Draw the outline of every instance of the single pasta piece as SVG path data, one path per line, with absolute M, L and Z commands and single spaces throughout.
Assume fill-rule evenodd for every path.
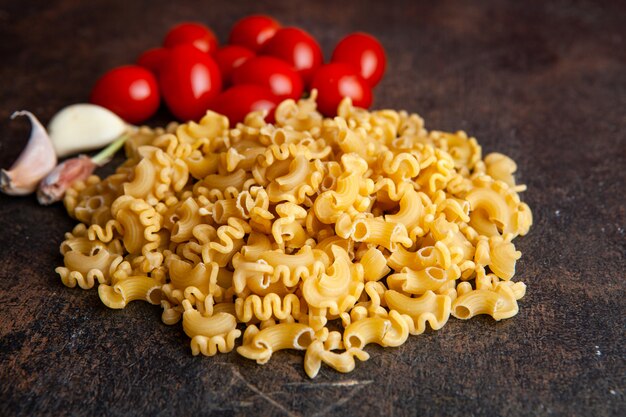
M 452 305 L 452 313 L 456 318 L 463 319 L 468 319 L 480 314 L 488 314 L 497 321 L 512 317 L 517 314 L 519 308 L 515 294 L 512 288 L 498 284 L 494 290 L 470 290 L 459 295 Z
M 411 298 L 391 289 L 385 293 L 385 299 L 390 310 L 395 310 L 410 317 L 410 334 L 420 334 L 424 332 L 426 328 L 427 321 L 433 330 L 438 330 L 446 324 L 450 315 L 452 302 L 450 297 L 446 295 L 437 295 L 431 291 L 427 291 L 424 295 L 418 298 Z
M 238 353 L 247 358 L 255 360 L 259 364 L 265 364 L 270 358 L 273 352 L 285 349 L 291 349 L 304 350 L 311 344 L 314 339 L 314 333 L 312 329 L 304 324 L 294 323 L 283 323 L 270 326 L 262 330 L 253 325 L 249 326 L 244 334 L 243 345 L 237 348 Z
M 103 284 L 98 287 L 98 292 L 101 300 L 108 308 L 119 309 L 124 308 L 128 302 L 138 300 L 143 300 L 153 304 L 159 304 L 161 297 L 160 285 L 152 278 L 144 276 L 135 276 L 127 278 L 112 286 Z

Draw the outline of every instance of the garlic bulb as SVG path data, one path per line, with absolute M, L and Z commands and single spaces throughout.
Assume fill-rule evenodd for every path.
M 129 127 L 122 119 L 107 109 L 97 105 L 84 103 L 71 105 L 63 109 L 54 116 L 48 125 L 48 131 L 58 158 L 85 151 L 102 148 L 121 136 Z
M 26 146 L 18 158 L 9 170 L 1 170 L 0 175 L 0 190 L 5 193 L 11 195 L 25 195 L 34 192 L 40 180 L 53 170 L 57 162 L 57 158 L 51 141 L 45 129 L 34 115 L 27 111 L 15 111 L 11 117 L 12 119 L 18 116 L 27 116 L 30 120 L 32 126 L 29 140 Z

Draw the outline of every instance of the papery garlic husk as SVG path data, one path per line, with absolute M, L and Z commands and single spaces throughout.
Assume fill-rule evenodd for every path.
M 37 118 L 31 112 L 25 111 L 15 111 L 11 117 L 12 119 L 18 116 L 26 116 L 30 119 L 31 125 L 31 132 L 29 140 L 26 146 L 18 158 L 9 170 L 0 170 L 0 190 L 5 193 L 11 195 L 26 195 L 35 191 L 39 182 L 56 166 L 57 158 L 54 148 L 48 134 Z
M 103 107 L 92 104 L 81 103 L 68 106 L 63 109 L 53 116 L 48 126 L 48 131 L 58 158 L 82 152 L 102 148 L 121 136 L 129 127 L 120 117 Z

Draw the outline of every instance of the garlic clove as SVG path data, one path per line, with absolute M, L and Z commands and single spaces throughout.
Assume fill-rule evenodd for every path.
M 25 148 L 9 170 L 0 170 L 0 190 L 6 194 L 11 195 L 25 195 L 34 192 L 40 180 L 46 176 L 56 166 L 57 158 L 53 145 L 48 134 L 37 118 L 31 112 L 25 111 L 17 111 L 12 114 L 11 120 L 18 116 L 26 116 L 30 119 L 31 125 L 31 132 L 29 140 Z
M 121 136 L 130 127 L 120 117 L 103 107 L 92 104 L 81 103 L 68 106 L 61 110 L 53 117 L 48 125 L 48 131 L 58 157 L 63 157 L 81 152 L 102 148 Z
M 80 155 L 77 157 L 68 159 L 58 165 L 39 183 L 39 187 L 37 191 L 37 197 L 40 204 L 45 205 L 49 205 L 61 200 L 67 190 L 71 187 L 74 182 L 81 180 L 85 180 L 92 174 L 96 167 L 102 166 L 112 159 L 113 155 L 122 147 L 129 136 L 127 135 L 122 135 L 92 158 L 86 155 Z
M 93 172 L 97 166 L 89 156 L 83 155 L 79 155 L 78 157 L 69 159 L 56 166 L 40 183 L 37 192 L 37 198 L 40 204 L 45 205 L 49 205 L 62 199 L 66 191 L 75 181 L 87 179 Z

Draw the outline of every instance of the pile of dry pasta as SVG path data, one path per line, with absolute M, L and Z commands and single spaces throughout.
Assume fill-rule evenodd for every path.
M 172 124 L 165 129 L 140 128 L 126 145 L 127 161 L 105 180 L 94 176 L 74 186 L 64 198 L 68 213 L 80 222 L 60 246 L 65 266 L 56 269 L 65 285 L 91 289 L 97 280 L 100 300 L 110 308 L 124 308 L 129 301 L 142 300 L 163 307 L 162 321 L 168 325 L 182 321 L 184 332 L 190 337 L 192 354 L 212 355 L 233 350 L 262 365 L 277 351 L 284 349 L 304 350 L 304 369 L 313 378 L 323 363 L 343 373 L 354 369 L 356 360 L 368 360 L 367 343 L 394 347 L 425 331 L 427 323 L 436 330 L 445 325 L 451 315 L 463 320 L 484 313 L 498 320 L 515 316 L 526 285 L 511 281 L 520 252 L 516 251 L 511 239 L 527 233 L 533 220 L 530 209 L 517 196 L 525 188 L 514 183 L 515 162 L 497 152 L 482 158 L 480 145 L 464 133 L 427 132 L 419 115 L 387 110 L 369 112 L 342 101 L 336 119 L 324 118 L 315 110 L 315 92 L 309 100 L 286 100 L 276 109 L 274 124 L 266 124 L 261 113 L 250 113 L 244 122 L 231 129 L 226 118 L 210 111 L 199 123 Z M 343 326 L 343 332 L 328 329 L 331 319 Z

